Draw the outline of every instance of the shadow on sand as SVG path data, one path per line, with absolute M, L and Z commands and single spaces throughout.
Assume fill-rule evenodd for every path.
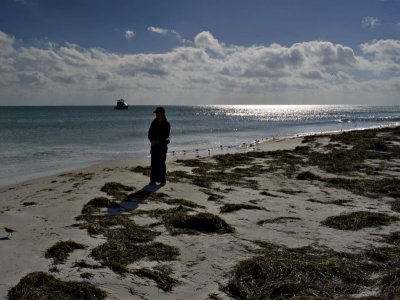
M 10 240 L 11 239 L 7 236 L 5 237 L 0 237 L 0 241 L 6 240 Z
M 124 212 L 131 211 L 135 210 L 141 202 L 147 200 L 150 196 L 161 188 L 161 186 L 155 185 L 146 185 L 139 190 L 135 192 L 128 195 L 125 199 L 118 203 L 119 207 L 109 207 L 108 210 L 108 214 L 111 215 L 118 215 Z

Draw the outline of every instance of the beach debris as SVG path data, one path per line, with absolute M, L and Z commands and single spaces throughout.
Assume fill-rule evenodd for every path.
M 227 203 L 229 204 L 224 204 L 220 209 L 220 213 L 227 213 L 240 210 L 242 209 L 255 210 L 265 210 L 259 206 L 247 204 L 243 204 Z
M 60 241 L 53 245 L 53 246 L 46 250 L 45 254 L 45 258 L 53 258 L 53 264 L 61 264 L 65 262 L 69 255 L 71 253 L 75 250 L 80 249 L 84 249 L 88 246 L 86 246 L 80 243 L 75 242 L 71 240 L 67 240 L 69 241 Z
M 156 242 L 141 244 L 134 243 L 130 241 L 108 239 L 107 242 L 93 249 L 90 255 L 95 259 L 99 261 L 104 265 L 108 267 L 115 272 L 124 275 L 129 272 L 127 266 L 132 263 L 145 258 L 156 261 L 166 261 L 175 260 L 179 254 L 179 250 L 177 247 L 168 245 L 158 242 Z
M 127 191 L 134 191 L 134 188 L 120 183 L 114 182 L 107 182 L 109 183 L 105 183 L 101 189 L 101 191 L 106 193 L 108 195 L 114 196 L 114 198 L 119 200 L 127 196 Z
M 130 169 L 130 171 L 138 173 L 141 173 L 146 176 L 150 176 L 151 171 L 151 167 L 149 166 L 137 166 L 135 167 Z
M 301 220 L 301 218 L 297 217 L 276 217 L 278 218 L 271 219 L 261 220 L 257 222 L 258 225 L 262 225 L 268 223 L 282 223 L 286 221 L 290 221 Z
M 141 268 L 136 270 L 132 271 L 132 275 L 133 274 L 140 277 L 144 277 L 152 280 L 156 282 L 157 286 L 164 291 L 168 292 L 172 290 L 174 286 L 175 286 L 180 283 L 180 281 L 176 279 L 175 279 L 168 275 L 171 271 L 169 268 L 159 268 L 159 270 L 153 270 L 146 268 Z
M 335 216 L 330 216 L 320 223 L 325 226 L 337 229 L 344 230 L 359 230 L 363 228 L 370 227 L 374 227 L 388 225 L 394 222 L 399 220 L 399 218 L 383 213 L 364 211 L 359 211 L 346 214 Z
M 228 295 L 236 299 L 345 299 L 368 283 L 368 275 L 366 271 L 373 269 L 368 263 L 360 262 L 359 257 L 353 255 L 335 252 L 330 250 L 323 251 L 309 247 L 293 249 L 264 242 L 256 243 L 263 248 L 260 255 L 238 262 L 232 271 L 227 284 L 224 288 Z
M 301 180 L 307 180 L 311 181 L 316 180 L 320 180 L 321 178 L 321 177 L 312 173 L 313 172 L 306 171 L 301 173 L 296 176 L 296 179 Z
M 35 299 L 47 299 L 51 300 L 62 299 L 76 299 L 99 300 L 106 298 L 107 294 L 104 290 L 98 288 L 92 284 L 87 282 L 67 281 L 60 280 L 49 274 L 44 272 L 33 272 L 24 276 L 17 285 L 11 288 L 8 293 L 8 300 Z

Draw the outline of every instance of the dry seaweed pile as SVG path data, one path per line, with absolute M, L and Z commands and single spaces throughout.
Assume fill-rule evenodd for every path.
M 324 226 L 331 227 L 336 229 L 345 230 L 359 230 L 363 228 L 370 227 L 374 227 L 388 225 L 394 222 L 399 220 L 399 218 L 382 213 L 373 212 L 365 211 L 358 211 L 347 214 L 343 214 L 338 216 L 332 216 L 328 218 L 321 222 Z
M 191 209 L 180 206 L 169 209 L 158 209 L 137 211 L 136 214 L 145 214 L 160 219 L 162 224 L 166 227 L 169 232 L 174 235 L 181 234 L 215 233 L 219 234 L 232 233 L 236 230 L 235 229 L 218 216 L 207 212 L 191 213 Z
M 23 277 L 17 285 L 9 290 L 8 295 L 8 300 L 23 300 L 40 299 L 57 300 L 61 299 L 70 300 L 79 299 L 98 300 L 106 298 L 106 292 L 87 282 L 65 281 L 60 280 L 49 274 L 42 272 L 32 272 Z
M 257 174 L 279 172 L 291 177 L 297 173 L 296 178 L 300 180 L 318 180 L 326 183 L 331 186 L 346 189 L 358 194 L 370 196 L 388 196 L 400 199 L 400 178 L 381 177 L 372 179 L 360 178 L 360 174 L 370 175 L 381 175 L 377 170 L 382 168 L 369 166 L 366 162 L 374 161 L 379 164 L 390 161 L 394 162 L 400 158 L 400 146 L 392 142 L 400 140 L 398 128 L 388 128 L 388 129 L 353 131 L 330 136 L 330 143 L 322 148 L 315 140 L 323 136 L 304 137 L 303 142 L 310 145 L 296 147 L 293 151 L 287 150 L 265 151 L 219 155 L 215 156 L 211 159 L 202 159 L 176 160 L 183 166 L 192 168 L 191 173 L 181 170 L 168 173 L 170 181 L 181 181 L 188 180 L 196 185 L 207 188 L 211 188 L 215 182 L 231 186 L 248 187 L 254 189 L 258 189 L 258 183 L 253 177 Z M 300 167 L 312 166 L 331 174 L 351 176 L 355 179 L 341 178 L 325 179 L 308 171 L 299 173 Z
M 69 240 L 67 241 L 60 241 L 48 249 L 45 253 L 45 257 L 48 258 L 53 258 L 53 263 L 56 264 L 64 263 L 65 261 L 68 257 L 70 253 L 77 249 L 85 249 L 86 247 L 85 245 Z
M 228 204 L 224 204 L 220 209 L 220 213 L 227 213 L 240 210 L 242 209 L 255 210 L 262 210 L 264 209 L 260 207 L 255 205 L 247 204 L 242 204 L 226 203 Z
M 155 281 L 158 287 L 167 292 L 171 291 L 174 286 L 180 283 L 181 282 L 173 278 L 168 275 L 166 275 L 172 271 L 164 268 L 157 270 L 153 270 L 145 268 L 142 268 L 134 271 L 132 273 L 140 277 L 144 277 Z
M 124 274 L 129 272 L 128 265 L 143 258 L 160 261 L 165 260 L 175 260 L 179 254 L 178 248 L 160 243 L 153 242 L 154 238 L 160 233 L 151 230 L 147 227 L 138 225 L 127 215 L 102 215 L 96 214 L 94 215 L 89 213 L 80 215 L 77 220 L 83 221 L 80 227 L 86 228 L 91 235 L 97 235 L 101 234 L 107 238 L 107 242 L 93 249 L 90 254 L 92 257 L 119 274 Z
M 379 248 L 356 255 L 336 252 L 325 249 L 315 249 L 311 247 L 292 249 L 264 242 L 255 242 L 262 248 L 259 255 L 239 262 L 232 271 L 228 282 L 223 288 L 226 293 L 236 299 L 348 299 L 353 295 L 361 292 L 367 288 L 377 288 L 379 299 L 395 299 L 399 294 L 400 288 L 399 232 L 386 236 L 384 240 L 391 243 L 395 246 Z M 381 256 L 376 254 L 381 252 Z

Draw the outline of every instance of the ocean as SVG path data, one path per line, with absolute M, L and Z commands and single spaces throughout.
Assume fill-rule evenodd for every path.
M 35 107 L 0 107 L 0 186 L 17 183 L 26 180 L 84 167 L 99 162 L 116 159 L 145 159 L 149 157 L 149 143 L 147 139 L 148 128 L 154 117 L 154 106 L 132 106 L 127 110 L 114 110 L 112 106 L 37 106 Z M 169 147 L 169 157 L 216 154 L 228 152 L 243 148 L 257 140 L 279 138 L 316 133 L 396 125 L 400 125 L 400 106 L 362 106 L 288 105 L 220 105 L 215 106 L 166 106 L 167 117 L 171 124 L 171 143 Z

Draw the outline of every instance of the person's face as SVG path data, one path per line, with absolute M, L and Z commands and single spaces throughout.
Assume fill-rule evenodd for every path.
M 164 114 L 161 112 L 157 112 L 156 115 L 157 119 L 161 120 L 162 119 Z

